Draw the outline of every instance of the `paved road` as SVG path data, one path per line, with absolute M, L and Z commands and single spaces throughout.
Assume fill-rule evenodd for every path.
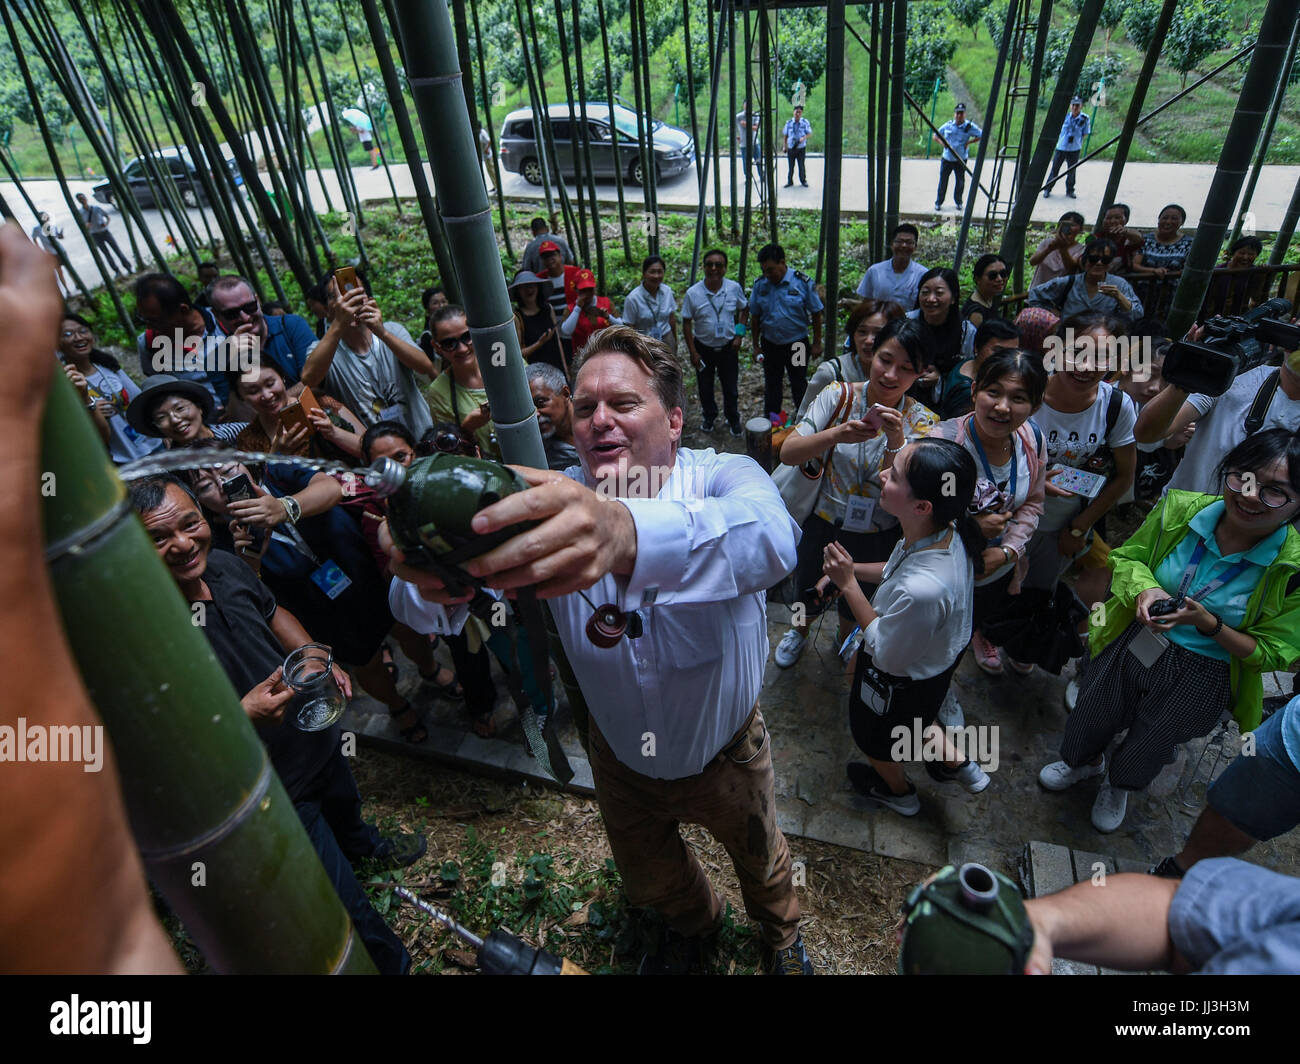
M 1153 229 L 1157 213 L 1168 202 L 1179 202 L 1188 212 L 1188 227 L 1195 227 L 1215 169 L 1207 164 L 1128 163 L 1119 196 L 1133 208 L 1132 223 L 1140 229 Z M 82 240 L 56 182 L 31 180 L 24 185 L 39 209 L 46 210 L 65 233 L 65 246 L 73 263 L 89 283 L 96 276 L 92 257 Z M 1053 221 L 1067 209 L 1077 209 L 1090 221 L 1096 216 L 1108 174 L 1107 162 L 1085 164 L 1079 174 L 1076 201 L 1065 198 L 1062 184 L 1050 199 L 1037 199 L 1033 215 L 1035 221 Z M 1265 166 L 1252 202 L 1258 231 L 1276 230 L 1300 175 L 1300 167 Z M 900 197 L 902 214 L 934 216 L 933 201 L 938 169 L 937 160 L 904 159 Z M 778 203 L 781 207 L 820 209 L 824 159 L 816 155 L 807 160 L 810 187 L 777 188 Z M 849 158 L 843 163 L 841 209 L 864 213 L 868 207 L 866 158 Z M 658 186 L 660 206 L 693 210 L 700 200 L 693 170 Z M 384 199 L 391 195 L 385 171 L 356 168 L 354 175 L 362 199 Z M 509 198 L 542 200 L 542 191 L 516 174 L 503 174 L 504 190 Z M 28 230 L 36 223 L 13 187 L 0 182 L 0 191 Z M 392 169 L 399 196 L 413 196 L 411 174 L 403 164 Z M 168 234 L 159 211 L 145 211 L 149 228 L 161 245 Z M 341 202 L 337 177 L 331 169 L 320 174 L 337 208 Z M 601 203 L 617 203 L 616 187 L 611 180 L 596 184 Z M 325 210 L 325 198 L 315 172 L 309 176 L 315 206 Z M 630 209 L 639 211 L 642 200 L 639 187 L 627 185 L 624 192 Z M 121 246 L 129 251 L 122 218 L 113 211 L 113 229 Z M 723 158 L 723 204 L 730 203 L 730 161 Z M 192 225 L 202 234 L 201 211 L 188 211 Z M 737 167 L 737 201 L 743 206 L 744 186 Z M 90 191 L 94 182 L 74 182 L 72 192 Z M 982 193 L 976 201 L 976 218 L 982 217 L 986 202 Z M 704 202 L 713 204 L 713 182 L 710 177 Z M 956 211 L 949 205 L 945 217 L 956 219 Z M 778 170 L 778 186 L 784 174 L 784 158 Z M 757 187 L 752 196 L 757 206 Z

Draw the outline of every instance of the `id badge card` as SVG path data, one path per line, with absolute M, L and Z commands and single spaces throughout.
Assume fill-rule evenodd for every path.
M 851 496 L 846 503 L 842 527 L 844 531 L 856 533 L 869 533 L 872 529 L 872 522 L 876 500 L 865 497 Z
M 351 586 L 351 580 L 334 561 L 329 560 L 312 573 L 310 578 L 326 595 L 329 599 L 333 600 L 337 598 Z
M 1134 637 L 1130 643 L 1128 649 L 1145 668 L 1150 668 L 1161 656 L 1170 645 L 1169 639 L 1162 634 L 1144 626 Z
M 878 716 L 884 716 L 888 711 L 892 700 L 893 686 L 872 666 L 866 666 L 863 670 L 863 678 L 860 687 L 860 697 L 865 706 Z
M 383 421 L 396 421 L 404 424 L 403 407 L 399 404 L 395 404 L 379 409 L 377 413 L 377 419 Z

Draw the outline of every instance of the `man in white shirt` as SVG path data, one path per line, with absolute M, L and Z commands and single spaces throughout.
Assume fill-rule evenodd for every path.
M 1166 489 L 1218 494 L 1221 487 L 1215 474 L 1218 464 L 1227 453 L 1253 432 L 1279 427 L 1300 432 L 1300 352 L 1292 352 L 1281 367 L 1260 366 L 1239 375 L 1225 393 L 1217 397 L 1188 393 L 1170 383 L 1144 407 L 1134 429 L 1138 443 L 1152 443 L 1180 433 L 1192 421 L 1197 426 Z M 1258 400 L 1258 424 L 1246 424 Z
M 564 474 L 527 469 L 523 474 L 533 487 L 483 510 L 474 520 L 480 535 L 532 518 L 541 524 L 466 564 L 468 572 L 503 592 L 533 584 L 550 605 L 559 635 L 590 708 L 588 753 L 607 835 L 631 906 L 657 909 L 671 932 L 660 954 L 643 962 L 643 971 L 680 972 L 698 966 L 703 939 L 719 928 L 723 905 L 679 831 L 679 823 L 701 823 L 726 847 L 735 865 L 747 910 L 773 954 L 772 974 L 813 974 L 798 931 L 799 912 L 787 844 L 776 823 L 771 747 L 757 702 L 768 650 L 764 591 L 794 566 L 798 533 L 769 477 L 748 457 L 680 449 L 683 398 L 680 366 L 664 347 L 623 326 L 610 326 L 575 369 L 574 434 L 582 465 Z M 389 600 L 397 618 L 423 632 L 463 623 L 464 606 L 448 613 L 440 604 L 455 603 L 437 577 L 402 566 L 398 555 Z M 643 634 L 600 650 L 585 631 L 594 610 L 588 601 L 638 613 Z
M 720 378 L 725 416 L 733 438 L 743 435 L 738 400 L 739 348 L 747 327 L 748 307 L 743 288 L 737 282 L 726 277 L 727 255 L 722 249 L 710 249 L 703 258 L 704 279 L 689 287 L 683 299 L 682 311 L 684 339 L 696 372 L 703 417 L 701 431 L 712 432 L 718 411 L 713 386 L 715 370 Z
M 919 238 L 919 230 L 911 223 L 901 223 L 891 234 L 892 257 L 869 267 L 858 286 L 857 295 L 863 299 L 887 300 L 899 303 L 906 311 L 917 307 L 917 296 L 921 277 L 928 268 L 914 260 Z

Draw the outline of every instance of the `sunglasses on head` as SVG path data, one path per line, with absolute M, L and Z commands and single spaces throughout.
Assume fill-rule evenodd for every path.
M 213 308 L 216 315 L 224 320 L 233 320 L 243 315 L 253 316 L 260 310 L 260 304 L 255 300 L 243 305 L 223 309 Z
M 470 332 L 466 331 L 458 336 L 446 338 L 436 341 L 436 343 L 440 350 L 449 353 L 456 352 L 461 346 L 468 347 L 472 346 L 472 340 Z

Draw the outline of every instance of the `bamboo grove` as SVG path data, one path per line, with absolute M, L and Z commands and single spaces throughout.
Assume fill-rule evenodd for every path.
M 0 128 L 12 127 L 15 111 L 38 133 L 73 221 L 86 237 L 63 161 L 71 132 L 83 139 L 90 168 L 110 184 L 138 267 L 167 270 L 169 257 L 224 258 L 253 281 L 259 297 L 293 301 L 340 256 L 338 235 L 347 235 L 347 256 L 366 266 L 365 210 L 347 153 L 352 141 L 342 111 L 355 106 L 373 117 L 388 189 L 398 214 L 417 213 L 448 295 L 463 298 L 438 200 L 422 164 L 408 167 L 414 202 L 402 198 L 390 160 L 425 160 L 391 0 L 183 0 L 13 0 L 0 6 L 12 67 L 8 89 L 0 92 Z M 899 212 L 905 122 L 935 128 L 921 98 L 912 49 L 939 4 L 886 0 L 852 6 L 745 0 L 451 0 L 448 4 L 471 130 L 490 144 L 495 221 L 508 260 L 514 259 L 497 141 L 508 98 L 533 111 L 539 141 L 541 197 L 605 289 L 611 255 L 627 265 L 659 249 L 659 191 L 651 124 L 663 109 L 665 78 L 686 89 L 676 118 L 695 143 L 694 177 L 699 191 L 691 279 L 711 235 L 739 243 L 739 277 L 747 277 L 757 245 L 779 239 L 776 166 L 781 120 L 794 85 L 825 83 L 826 166 L 816 278 L 838 291 L 840 167 L 847 123 L 866 128 L 869 258 L 879 260 Z M 983 240 L 1020 268 L 1030 215 L 1051 161 L 1054 132 L 1086 73 L 1105 0 L 1068 0 L 1074 19 L 1047 32 L 1061 0 L 1010 0 L 983 13 L 990 38 L 1001 42 L 981 120 L 999 136 L 981 140 L 971 166 L 973 184 L 1004 204 L 984 218 Z M 1268 30 L 1274 2 L 1251 43 L 1227 62 L 1249 63 L 1258 75 L 1243 82 L 1231 172 L 1215 182 L 1205 214 L 1239 230 L 1238 198 L 1244 183 L 1248 207 L 1277 119 L 1296 41 L 1294 18 L 1275 35 Z M 637 164 L 632 174 L 615 165 L 613 191 L 598 189 L 588 138 L 575 138 L 566 180 L 558 180 L 559 147 L 545 113 L 562 106 L 572 129 L 586 129 L 589 101 L 621 101 L 635 111 Z M 1115 150 L 1104 202 L 1114 198 L 1137 128 L 1226 65 L 1148 111 L 1145 90 L 1179 8 L 1179 0 L 1161 0 L 1144 42 L 1144 57 L 1119 134 L 1090 153 Z M 865 113 L 843 113 L 845 52 L 860 47 L 869 58 Z M 170 239 L 160 243 L 129 190 L 125 167 L 136 158 Z M 735 118 L 744 112 L 758 114 L 760 187 L 736 166 L 744 151 Z M 37 213 L 10 151 L 0 147 L 0 168 L 30 212 Z M 1272 254 L 1280 262 L 1300 214 L 1300 185 Z M 173 173 L 162 156 L 175 148 L 202 164 L 183 177 Z M 970 196 L 960 228 L 956 268 L 966 252 L 976 197 Z M 129 314 L 113 284 L 104 283 L 125 330 Z M 65 263 L 75 288 L 90 299 L 90 282 Z M 317 208 L 344 216 L 343 229 L 326 227 Z M 112 277 L 95 244 L 86 238 L 102 279 Z M 1058 48 L 1052 78 L 1044 70 L 1050 37 Z M 1009 179 L 999 174 L 1007 154 L 1015 158 Z

